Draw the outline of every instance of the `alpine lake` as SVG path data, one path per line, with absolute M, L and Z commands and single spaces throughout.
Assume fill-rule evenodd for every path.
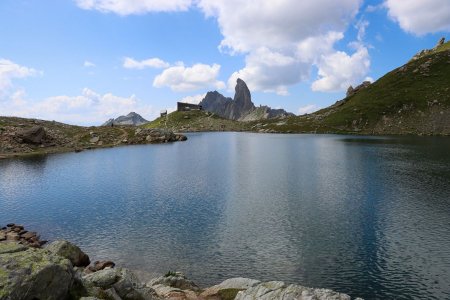
M 328 288 L 366 299 L 450 299 L 450 137 L 375 137 L 332 135 L 296 135 L 240 133 L 190 133 L 187 141 L 169 144 L 132 146 L 22 158 L 0 160 L 0 225 L 12 222 L 24 225 L 48 240 L 65 239 L 75 243 L 94 260 L 109 259 L 120 265 L 151 275 L 180 270 L 201 286 L 213 285 L 232 277 L 247 277 L 262 280 L 280 280 L 312 287 Z

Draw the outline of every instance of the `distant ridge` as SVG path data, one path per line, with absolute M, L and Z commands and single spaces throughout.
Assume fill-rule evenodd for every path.
M 130 125 L 137 126 L 145 124 L 149 122 L 150 121 L 148 121 L 138 114 L 134 112 L 130 112 L 128 115 L 124 116 L 119 116 L 118 118 L 114 119 L 110 119 L 101 125 L 101 126 L 122 125 Z
M 235 89 L 235 94 L 234 99 L 227 97 L 225 97 L 217 91 L 208 92 L 205 97 L 200 103 L 204 110 L 214 113 L 221 117 L 228 119 L 240 121 L 251 121 L 275 118 L 283 118 L 289 116 L 293 116 L 293 114 L 289 113 L 282 109 L 272 109 L 267 106 L 256 107 L 252 101 L 250 91 L 245 82 L 241 79 L 237 79 L 237 83 Z

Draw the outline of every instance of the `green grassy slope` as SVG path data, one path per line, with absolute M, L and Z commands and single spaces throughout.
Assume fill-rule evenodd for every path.
M 388 73 L 368 87 L 345 99 L 340 103 L 321 110 L 311 115 L 290 118 L 284 125 L 277 126 L 275 121 L 265 125 L 277 131 L 310 132 L 360 133 L 379 134 L 450 134 L 450 43 L 448 42 L 434 51 L 416 60 L 411 61 L 405 65 Z
M 180 112 L 176 111 L 169 114 L 165 117 L 160 117 L 149 123 L 142 126 L 146 128 L 167 128 L 174 131 L 183 132 L 208 131 L 240 131 L 247 130 L 248 126 L 246 123 L 225 119 L 218 116 L 210 112 L 193 110 L 194 111 Z

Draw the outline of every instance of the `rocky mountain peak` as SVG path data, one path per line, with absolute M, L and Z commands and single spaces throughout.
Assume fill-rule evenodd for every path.
M 283 117 L 293 115 L 281 109 L 274 110 L 268 107 L 261 108 L 263 107 L 256 108 L 252 100 L 250 91 L 246 83 L 242 79 L 238 78 L 236 82 L 234 99 L 227 97 L 225 97 L 217 91 L 207 93 L 205 97 L 200 103 L 204 110 L 214 113 L 224 118 L 235 120 L 254 121 L 252 120 L 261 119 Z
M 254 109 L 255 107 L 251 99 L 251 94 L 249 89 L 245 82 L 241 79 L 239 78 L 238 77 L 237 82 L 235 89 L 235 93 L 234 100 L 237 103 L 235 104 L 244 110 L 244 111 L 248 111 Z

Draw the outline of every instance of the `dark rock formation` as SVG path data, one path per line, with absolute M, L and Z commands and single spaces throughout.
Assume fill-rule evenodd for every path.
M 432 49 L 436 49 L 443 45 L 445 42 L 445 37 L 442 37 L 438 42 L 434 48 Z
M 41 126 L 33 126 L 32 128 L 26 129 L 18 133 L 19 136 L 24 142 L 32 144 L 41 144 L 45 138 L 46 134 L 45 129 Z
M 148 121 L 138 114 L 134 112 L 130 112 L 128 115 L 124 116 L 119 116 L 118 118 L 114 119 L 110 119 L 101 126 L 121 125 L 130 125 L 137 126 L 142 125 L 146 123 L 148 123 Z
M 250 91 L 245 82 L 241 79 L 237 79 L 237 83 L 235 89 L 235 94 L 234 99 L 227 97 L 225 97 L 217 91 L 212 92 L 208 92 L 204 99 L 199 103 L 205 111 L 213 112 L 221 117 L 228 119 L 244 121 L 248 121 L 288 116 L 289 115 L 293 115 L 281 109 L 271 109 L 270 107 L 264 106 L 264 112 L 261 111 L 261 108 L 256 108 L 252 101 Z
M 346 97 L 349 97 L 355 94 L 361 90 L 365 88 L 366 88 L 371 85 L 371 82 L 369 81 L 364 81 L 363 83 L 354 88 L 351 85 L 347 90 Z

